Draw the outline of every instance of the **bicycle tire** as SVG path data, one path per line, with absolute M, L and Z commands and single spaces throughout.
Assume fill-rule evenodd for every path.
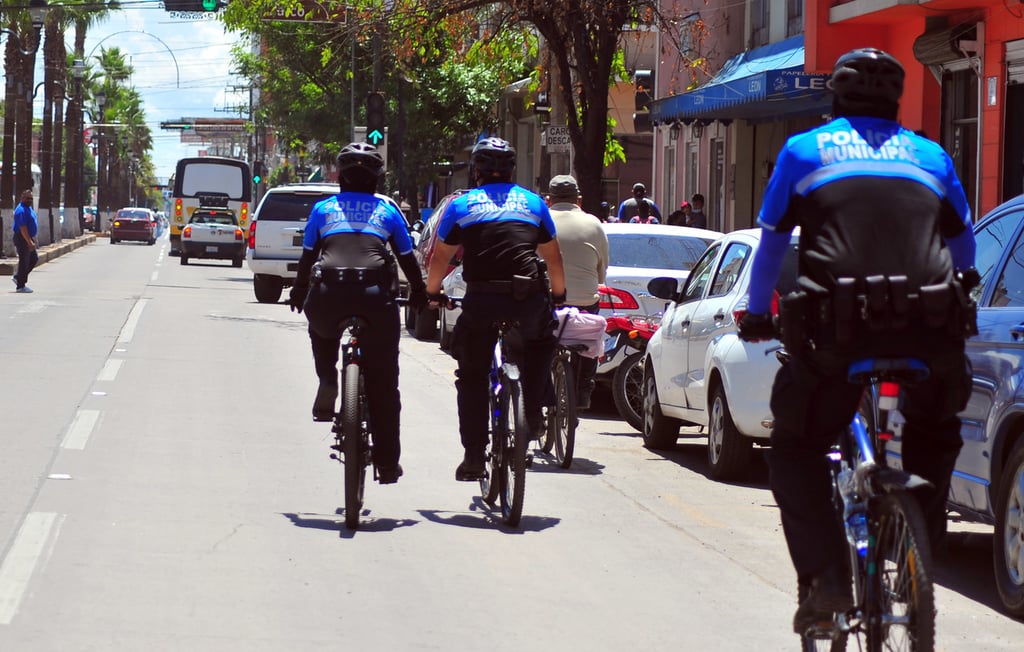
M 365 453 L 362 449 L 362 434 L 361 418 L 362 410 L 360 388 L 360 369 L 358 364 L 350 363 L 343 370 L 343 391 L 342 424 L 344 467 L 345 501 L 345 524 L 350 529 L 358 529 L 365 484 Z
M 571 362 L 567 357 L 555 356 L 552 371 L 556 403 L 549 416 L 548 427 L 548 440 L 553 439 L 555 457 L 562 468 L 569 468 L 573 460 L 577 415 L 575 380 Z
M 504 441 L 501 463 L 501 474 L 502 484 L 500 496 L 503 521 L 509 526 L 517 527 L 521 519 L 525 494 L 526 452 L 530 439 L 524 404 L 522 399 L 520 381 L 506 378 L 503 384 L 509 387 L 509 410 L 513 427 L 508 429 Z
M 492 391 L 489 396 L 490 436 L 485 459 L 485 476 L 479 480 L 482 498 L 493 507 L 497 502 L 502 485 L 501 479 L 502 469 L 501 463 L 502 457 L 502 444 L 507 436 L 508 424 L 508 389 L 503 387 L 497 397 Z
M 916 499 L 908 493 L 895 492 L 874 500 L 869 507 L 869 527 L 874 530 L 875 544 L 873 555 L 876 571 L 873 584 L 875 603 L 866 605 L 868 651 L 901 650 L 924 652 L 934 650 L 935 628 L 934 588 L 931 577 L 931 559 L 925 520 Z

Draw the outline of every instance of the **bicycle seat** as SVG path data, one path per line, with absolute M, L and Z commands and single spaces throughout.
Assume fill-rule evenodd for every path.
M 848 366 L 848 379 L 851 383 L 860 384 L 867 384 L 875 380 L 911 383 L 919 382 L 925 379 L 931 374 L 927 364 L 921 360 L 914 358 L 881 358 L 868 358 L 855 361 Z

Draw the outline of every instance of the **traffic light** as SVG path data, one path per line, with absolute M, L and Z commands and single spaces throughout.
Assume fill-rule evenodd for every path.
M 377 146 L 383 141 L 386 124 L 385 115 L 385 99 L 383 93 L 374 91 L 368 94 L 366 104 L 366 141 L 373 145 Z
M 195 12 L 199 13 L 206 12 L 214 12 L 227 6 L 227 0 L 163 0 L 165 10 L 169 12 Z
M 265 164 L 261 161 L 256 161 L 253 165 L 253 183 L 258 185 L 262 182 L 264 177 L 266 173 Z

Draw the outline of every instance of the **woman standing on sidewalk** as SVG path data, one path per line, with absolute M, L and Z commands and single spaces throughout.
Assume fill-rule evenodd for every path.
M 14 242 L 19 258 L 17 273 L 11 277 L 18 293 L 30 293 L 34 291 L 26 285 L 29 274 L 38 262 L 38 255 L 34 239 L 38 230 L 38 223 L 36 214 L 33 207 L 33 194 L 31 189 L 26 189 L 21 196 L 21 200 L 14 213 L 13 229 L 14 235 Z

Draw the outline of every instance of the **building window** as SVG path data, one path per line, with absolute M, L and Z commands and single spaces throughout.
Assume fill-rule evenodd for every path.
M 770 0 L 752 0 L 750 4 L 751 33 L 749 47 L 753 48 L 765 45 L 769 42 L 770 12 Z
M 803 33 L 804 29 L 804 12 L 803 10 L 804 4 L 803 0 L 787 0 L 787 37 L 795 36 Z

